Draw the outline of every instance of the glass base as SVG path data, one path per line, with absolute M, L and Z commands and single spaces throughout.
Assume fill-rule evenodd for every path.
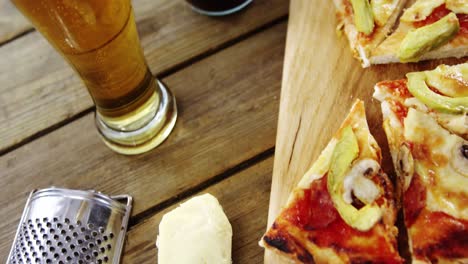
M 111 119 L 102 116 L 96 110 L 95 120 L 98 130 L 105 144 L 113 150 L 121 154 L 130 155 L 140 154 L 148 151 L 158 146 L 168 137 L 175 125 L 177 117 L 177 109 L 175 97 L 160 81 L 156 80 L 156 91 L 152 97 L 148 101 L 148 102 L 135 112 L 123 117 Z
M 249 0 L 234 8 L 228 10 L 220 11 L 209 11 L 198 8 L 192 5 L 191 6 L 192 9 L 198 13 L 209 16 L 223 16 L 231 14 L 241 10 L 242 9 L 251 3 L 254 0 Z

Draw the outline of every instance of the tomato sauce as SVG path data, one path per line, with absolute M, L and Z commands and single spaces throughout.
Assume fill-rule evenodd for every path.
M 330 247 L 334 248 L 339 252 L 345 252 L 351 256 L 356 255 L 356 261 L 365 260 L 372 260 L 381 263 L 402 263 L 402 259 L 400 258 L 396 249 L 396 242 L 393 244 L 387 241 L 388 237 L 381 235 L 386 233 L 382 224 L 377 223 L 371 230 L 363 232 L 355 229 L 349 226 L 344 222 L 335 208 L 327 189 L 327 178 L 325 175 L 322 179 L 314 181 L 311 185 L 310 189 L 304 190 L 304 194 L 301 198 L 297 200 L 295 205 L 283 212 L 283 217 L 292 224 L 308 232 L 308 239 L 320 247 Z
M 444 4 L 433 10 L 433 11 L 425 20 L 414 22 L 413 25 L 418 28 L 424 26 L 431 24 L 439 20 L 444 17 L 452 11 L 446 8 L 445 4 Z M 468 36 L 468 15 L 464 14 L 456 14 L 460 24 L 460 30 L 458 34 L 459 35 L 461 35 Z
M 408 112 L 408 108 L 398 101 L 392 101 L 391 104 L 392 111 L 396 114 L 399 120 L 403 125 L 404 121 L 404 120 L 407 116 Z
M 402 80 L 385 81 L 379 82 L 378 85 L 384 87 L 385 87 L 393 94 L 404 99 L 412 97 L 412 95 L 409 91 L 407 87 L 407 80 L 405 79 L 400 79 Z
M 419 175 L 415 173 L 412 179 L 409 187 L 404 194 L 403 200 L 404 204 L 405 218 L 405 225 L 410 228 L 414 223 L 419 215 L 421 211 L 425 206 L 426 202 L 426 189 Z
M 412 240 L 413 247 L 413 251 L 417 258 L 422 259 L 435 259 L 440 257 L 447 258 L 464 258 L 468 257 L 468 221 L 455 218 L 442 212 L 433 212 L 423 209 L 415 221 L 413 227 L 409 229 L 409 234 Z

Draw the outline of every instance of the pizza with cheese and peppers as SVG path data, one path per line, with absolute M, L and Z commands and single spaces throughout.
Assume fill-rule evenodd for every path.
M 363 102 L 358 99 L 336 134 L 331 140 L 312 167 L 308 170 L 290 196 L 288 202 L 259 243 L 264 247 L 275 251 L 280 255 L 296 263 L 404 263 L 398 252 L 396 239 L 398 230 L 395 226 L 396 210 L 392 184 L 381 167 L 381 151 L 375 140 L 371 135 L 367 124 Z
M 385 39 L 392 29 L 401 11 L 407 0 L 333 0 L 337 11 L 338 29 L 343 30 L 349 40 L 352 52 L 355 57 L 360 59 L 364 67 L 368 67 L 370 63 L 369 59 L 373 50 Z
M 431 71 L 408 73 L 406 79 L 380 82 L 375 87 L 374 97 L 380 101 L 384 120 L 383 126 L 388 139 L 389 146 L 398 179 L 396 188 L 401 200 L 413 263 L 468 263 L 468 63 L 452 66 L 442 65 Z
M 363 67 L 367 67 L 373 64 L 378 64 L 402 62 L 415 62 L 423 60 L 452 57 L 460 58 L 468 55 L 468 0 L 411 0 L 407 1 L 387 0 L 335 0 L 339 27 L 343 26 L 355 56 L 361 60 Z M 386 23 L 382 27 L 382 20 Z M 393 28 L 397 28 L 390 34 Z M 402 13 L 403 4 L 405 8 Z

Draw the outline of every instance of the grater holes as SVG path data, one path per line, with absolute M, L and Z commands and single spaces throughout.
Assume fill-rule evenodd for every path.
M 74 226 L 73 225 L 69 225 L 69 230 L 74 230 Z
M 109 234 L 109 238 L 112 239 L 114 238 L 114 234 L 112 232 Z
M 95 237 L 99 234 L 95 231 L 92 231 L 91 234 L 94 238 Z
M 113 249 L 112 248 L 111 244 L 107 244 L 107 249 L 109 250 Z
M 57 259 L 61 256 L 57 253 L 55 253 L 54 256 L 55 259 Z
M 91 258 L 91 256 L 90 255 L 86 255 L 85 258 L 88 262 Z
M 66 259 L 69 263 L 72 259 L 72 257 L 71 256 L 67 256 Z
M 52 235 L 53 234 L 55 233 L 55 229 L 51 228 L 50 227 L 49 231 Z
M 48 249 L 52 252 L 55 252 L 55 247 L 52 246 Z
M 73 244 L 70 244 L 70 249 L 73 250 L 77 247 Z
M 66 248 L 62 248 L 61 251 L 63 254 L 67 254 L 67 252 Z
M 104 256 L 103 261 L 107 263 L 109 259 L 108 258 L 107 256 Z
M 108 241 L 108 237 L 105 235 L 104 234 L 103 239 L 104 241 Z
M 55 240 L 59 240 L 59 236 L 58 235 L 54 235 L 53 238 Z
M 51 228 L 52 226 L 53 225 L 49 222 L 47 222 L 46 225 L 47 228 Z
M 90 240 L 90 236 L 89 235 L 85 235 L 84 238 L 86 241 L 89 240 Z
M 76 238 L 79 236 L 77 232 L 73 232 L 72 236 Z
M 65 218 L 64 221 L 67 225 L 68 224 L 70 223 L 70 220 L 67 218 Z
M 71 241 L 71 237 L 70 236 L 66 236 L 65 239 L 66 242 L 70 242 Z
M 73 254 L 75 257 L 79 257 L 79 253 L 75 251 Z
M 61 235 L 65 235 L 66 233 L 66 232 L 63 228 L 60 233 Z

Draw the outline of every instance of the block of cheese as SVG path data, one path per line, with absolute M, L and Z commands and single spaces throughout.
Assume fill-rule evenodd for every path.
M 164 215 L 159 226 L 159 232 L 156 243 L 158 250 L 158 264 L 231 264 L 232 228 L 217 199 L 210 194 L 204 194 L 193 198 L 183 203 L 177 208 L 169 212 Z

